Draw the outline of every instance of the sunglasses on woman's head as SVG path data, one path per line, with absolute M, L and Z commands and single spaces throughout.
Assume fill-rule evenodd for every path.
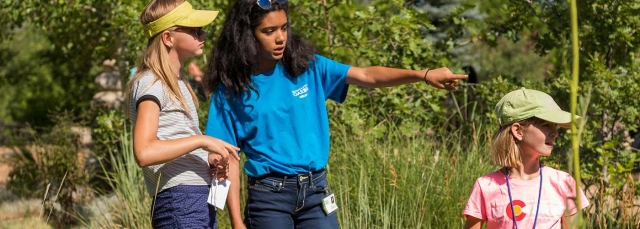
M 269 10 L 271 7 L 272 2 L 275 1 L 280 4 L 282 4 L 286 3 L 286 0 L 257 0 L 257 3 L 262 9 Z
M 172 31 L 183 32 L 189 34 L 193 36 L 197 39 L 205 37 L 207 33 L 201 28 L 203 27 L 178 27 Z

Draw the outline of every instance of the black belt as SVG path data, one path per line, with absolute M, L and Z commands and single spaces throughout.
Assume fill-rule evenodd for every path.
M 322 169 L 314 171 L 307 172 L 291 175 L 284 174 L 278 173 L 271 173 L 263 175 L 259 177 L 250 177 L 249 175 L 249 181 L 254 180 L 261 180 L 267 178 L 271 178 L 269 179 L 284 181 L 287 183 L 292 183 L 304 180 L 308 178 L 308 177 L 312 177 L 313 181 L 314 181 L 320 178 L 326 173 L 326 169 L 322 167 Z

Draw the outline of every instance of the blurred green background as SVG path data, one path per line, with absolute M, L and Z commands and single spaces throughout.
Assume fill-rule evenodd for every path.
M 468 72 L 472 79 L 462 84 L 457 92 L 439 91 L 421 83 L 391 88 L 371 89 L 351 87 L 345 104 L 327 103 L 332 129 L 332 152 L 329 165 L 331 188 L 337 193 L 340 223 L 343 228 L 457 228 L 463 224 L 462 211 L 475 178 L 495 169 L 488 161 L 488 145 L 496 126 L 492 107 L 505 93 L 523 86 L 548 92 L 568 111 L 571 55 L 569 6 L 567 1 L 533 0 L 431 0 L 387 1 L 327 0 L 310 1 L 290 0 L 290 19 L 293 31 L 317 45 L 321 54 L 341 62 L 358 66 L 378 65 L 414 69 L 449 67 L 455 72 Z M 137 18 L 148 1 L 94 0 L 5 0 L 0 3 L 0 149 L 2 155 L 0 171 L 0 228 L 148 228 L 149 198 L 142 187 L 140 169 L 132 162 L 130 126 L 121 109 L 92 103 L 94 96 L 106 90 L 94 82 L 97 76 L 107 73 L 119 76 L 123 88 L 146 42 Z M 636 188 L 639 154 L 640 60 L 639 56 L 640 0 L 586 0 L 578 2 L 580 51 L 579 114 L 584 118 L 579 124 L 582 182 L 592 204 L 585 211 L 587 228 L 640 228 Z M 194 1 L 194 8 L 221 10 L 219 18 L 207 27 L 206 54 L 193 60 L 203 67 L 219 32 L 224 16 L 234 1 Z M 545 164 L 570 172 L 569 135 L 563 129 L 553 156 L 545 159 Z M 208 103 L 203 99 L 200 108 L 201 123 L 205 124 Z M 229 227 L 225 212 L 218 211 L 221 228 Z

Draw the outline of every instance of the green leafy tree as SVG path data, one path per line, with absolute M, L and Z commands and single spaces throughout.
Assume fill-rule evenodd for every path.
M 438 49 L 433 42 L 425 38 L 424 28 L 433 29 L 429 15 L 422 13 L 404 1 L 394 0 L 390 1 L 368 1 L 367 5 L 352 1 L 293 1 L 292 19 L 294 31 L 309 39 L 320 48 L 321 53 L 339 61 L 358 66 L 369 66 L 378 65 L 401 68 L 420 69 L 452 65 L 447 50 Z M 423 83 L 383 89 L 367 89 L 356 87 L 350 87 L 350 95 L 344 105 L 339 108 L 335 103 L 329 103 L 329 110 L 333 123 L 344 123 L 351 127 L 352 133 L 357 135 L 372 134 L 382 138 L 391 126 L 408 135 L 423 134 L 429 126 L 446 121 L 443 105 L 446 92 L 435 90 Z

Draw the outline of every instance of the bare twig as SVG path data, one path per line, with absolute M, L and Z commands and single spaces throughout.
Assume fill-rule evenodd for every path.
M 324 9 L 324 14 L 325 20 L 327 24 L 326 30 L 328 35 L 328 43 L 329 47 L 334 47 L 333 46 L 333 38 L 334 36 L 332 32 L 332 27 L 331 22 L 329 16 L 329 11 L 333 6 L 334 8 L 335 4 L 330 6 L 328 5 L 327 4 L 327 0 L 322 0 L 322 5 Z M 329 54 L 333 55 L 332 48 L 329 49 Z
M 57 191 L 55 199 L 58 200 L 59 195 L 66 179 L 66 177 L 68 173 L 68 171 L 66 171 L 64 176 L 59 187 L 58 186 L 58 191 Z M 52 201 L 51 206 L 51 208 L 48 215 L 46 222 L 48 223 L 52 212 L 53 212 L 53 207 L 54 203 Z
M 48 194 L 51 184 L 49 183 L 46 188 L 42 203 L 42 208 L 40 213 L 40 217 L 43 217 L 45 209 L 45 206 Z

